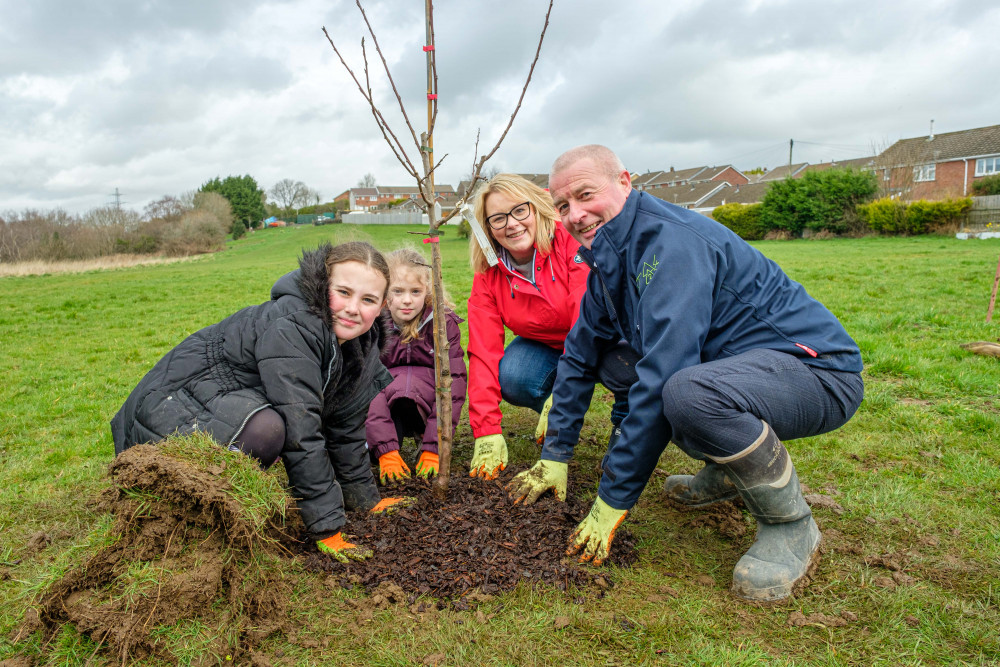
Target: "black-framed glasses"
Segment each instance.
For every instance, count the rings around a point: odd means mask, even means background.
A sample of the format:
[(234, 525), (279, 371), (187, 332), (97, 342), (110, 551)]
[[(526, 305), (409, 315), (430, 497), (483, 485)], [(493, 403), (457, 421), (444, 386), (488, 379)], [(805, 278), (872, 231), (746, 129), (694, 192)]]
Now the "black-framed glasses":
[(506, 213), (497, 213), (487, 217), (486, 221), (493, 230), (500, 230), (506, 227), (508, 223), (508, 216), (512, 217), (517, 221), (522, 221), (526, 219), (530, 212), (530, 202), (526, 201), (516, 206)]

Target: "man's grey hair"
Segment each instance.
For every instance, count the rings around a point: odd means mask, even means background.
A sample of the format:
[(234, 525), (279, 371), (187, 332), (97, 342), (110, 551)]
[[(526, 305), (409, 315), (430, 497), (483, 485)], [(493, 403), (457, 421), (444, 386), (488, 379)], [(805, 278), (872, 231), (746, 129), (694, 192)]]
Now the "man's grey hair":
[(589, 158), (604, 172), (613, 180), (617, 178), (625, 170), (625, 166), (615, 153), (605, 146), (596, 144), (589, 144), (576, 147), (567, 151), (557, 158), (550, 169), (550, 180), (563, 171), (582, 159)]

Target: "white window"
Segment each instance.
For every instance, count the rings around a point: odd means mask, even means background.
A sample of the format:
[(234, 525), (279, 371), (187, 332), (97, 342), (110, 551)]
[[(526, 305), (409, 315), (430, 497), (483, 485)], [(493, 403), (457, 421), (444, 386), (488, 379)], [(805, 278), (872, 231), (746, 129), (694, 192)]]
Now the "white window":
[(927, 165), (921, 165), (914, 168), (914, 182), (930, 181), (934, 181), (936, 173), (936, 164), (929, 164)]
[(1000, 173), (1000, 156), (987, 158), (977, 159), (976, 163), (975, 176), (977, 177), (991, 175)]

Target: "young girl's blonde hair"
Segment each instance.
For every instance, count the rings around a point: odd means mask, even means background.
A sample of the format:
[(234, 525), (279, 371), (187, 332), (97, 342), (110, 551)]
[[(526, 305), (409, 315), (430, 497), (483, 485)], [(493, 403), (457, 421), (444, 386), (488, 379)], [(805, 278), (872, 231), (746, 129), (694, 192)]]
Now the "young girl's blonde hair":
[[(427, 260), (417, 251), (411, 248), (402, 248), (386, 255), (390, 275), (389, 284), (389, 295), (391, 299), (391, 285), (398, 280), (399, 271), (408, 270), (418, 275), (420, 281), (426, 289), (425, 299), (421, 313), (400, 327), (401, 336), (399, 342), (408, 343), (419, 337), (419, 329), (424, 317), (424, 312), (432, 303), (432, 276), (431, 267)], [(442, 301), (447, 309), (454, 309), (442, 282)]]
[[(536, 223), (534, 240), (536, 249), (543, 255), (547, 255), (551, 250), (557, 216), (550, 193), (518, 174), (502, 173), (495, 176), (480, 187), (475, 194), (473, 203), (475, 215), (482, 225), (489, 241), (496, 253), (501, 248), (494, 238), (486, 221), (486, 199), (490, 194), (501, 193), (516, 201), (528, 201), (534, 210)], [(484, 273), (489, 267), (487, 257), (474, 237), (469, 243), (470, 253), (470, 262), (474, 273)]]

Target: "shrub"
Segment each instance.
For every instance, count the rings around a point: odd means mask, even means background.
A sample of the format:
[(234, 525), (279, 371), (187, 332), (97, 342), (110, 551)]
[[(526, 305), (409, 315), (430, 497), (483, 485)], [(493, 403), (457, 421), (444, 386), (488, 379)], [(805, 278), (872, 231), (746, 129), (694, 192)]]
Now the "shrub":
[(842, 233), (851, 229), (856, 213), (857, 205), (874, 197), (877, 191), (877, 181), (872, 172), (849, 169), (833, 169), (820, 172), (808, 172), (800, 179), (788, 179), (774, 183), (763, 198), (762, 205), (762, 217), (769, 228), (782, 229), (799, 236), (804, 229)]
[(164, 228), (163, 233), (162, 251), (167, 255), (176, 256), (182, 256), (216, 251), (224, 249), (226, 229), (215, 215), (203, 210), (195, 210), (185, 213), (180, 220)]
[(761, 204), (746, 205), (738, 203), (729, 203), (715, 208), (712, 212), (712, 217), (745, 240), (762, 240), (768, 231), (768, 227), (763, 221)]
[(924, 234), (952, 226), (957, 226), (962, 222), (972, 205), (971, 198), (962, 198), (937, 201), (920, 200), (909, 204), (886, 198), (858, 206), (858, 213), (864, 222), (874, 231), (885, 234), (900, 234), (905, 235)]
[(911, 203), (907, 208), (907, 226), (910, 234), (921, 234), (931, 232), (946, 227), (959, 225), (966, 216), (972, 205), (971, 197), (931, 201), (921, 200)]
[(989, 176), (974, 181), (972, 185), (973, 194), (979, 196), (1000, 195), (1000, 174)]
[(463, 218), (459, 221), (457, 233), (459, 237), (469, 239), (472, 233), (470, 223)]
[(247, 231), (246, 225), (240, 220), (235, 220), (232, 225), (230, 230), (234, 241), (246, 235)]
[(859, 205), (857, 209), (861, 220), (872, 230), (880, 233), (891, 234), (905, 234), (909, 233), (907, 226), (906, 204), (898, 200), (889, 198), (883, 198), (872, 202)]

